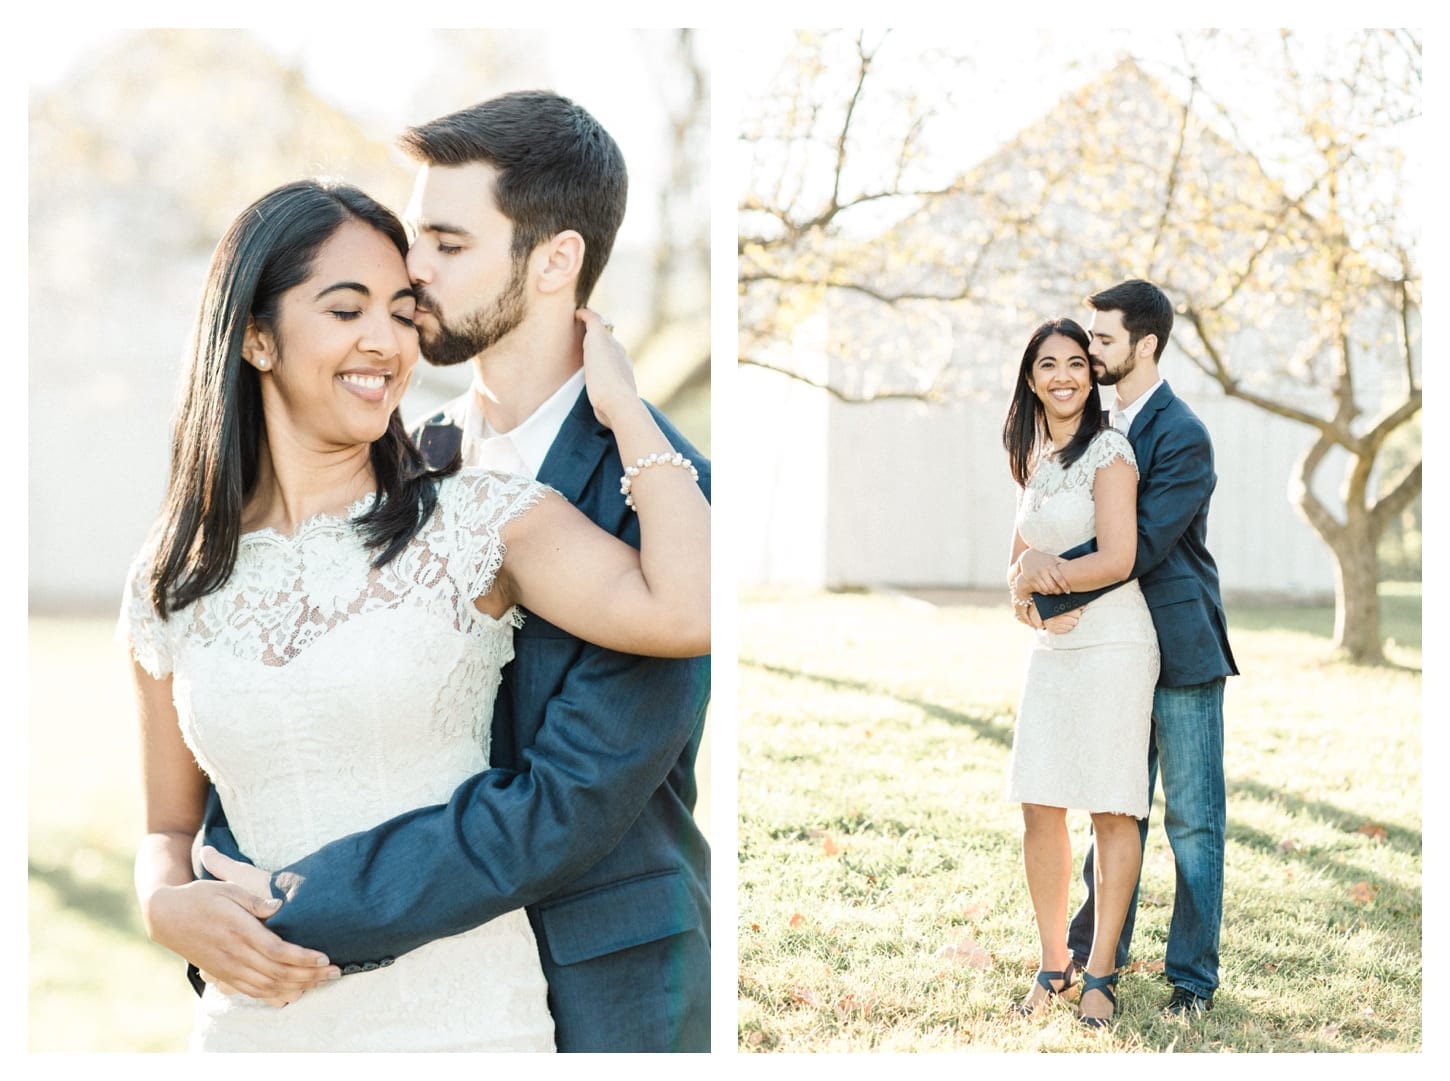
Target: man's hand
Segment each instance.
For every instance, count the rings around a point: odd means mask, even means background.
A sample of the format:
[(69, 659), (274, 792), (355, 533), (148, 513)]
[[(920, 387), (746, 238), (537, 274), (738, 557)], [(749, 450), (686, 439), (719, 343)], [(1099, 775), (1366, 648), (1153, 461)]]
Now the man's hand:
[(1020, 574), (1030, 589), (1034, 592), (1045, 594), (1058, 594), (1071, 592), (1071, 588), (1059, 567), (1064, 561), (1057, 556), (1029, 549), (1022, 554), (1019, 562)]
[(203, 863), (212, 874), (222, 871), (251, 883), (249, 888), (234, 881), (198, 881), (156, 890), (146, 902), (143, 913), (150, 938), (195, 964), (208, 981), (227, 993), (241, 993), (279, 1007), (297, 1000), (302, 994), (341, 975), (322, 953), (287, 943), (261, 923), (279, 910), (281, 903), (270, 898), (269, 873), (228, 859), (209, 848), (203, 850)]
[(1065, 634), (1076, 627), (1086, 607), (1080, 607), (1073, 610), (1056, 615), (1046, 620), (1042, 625), (1047, 632), (1054, 634)]

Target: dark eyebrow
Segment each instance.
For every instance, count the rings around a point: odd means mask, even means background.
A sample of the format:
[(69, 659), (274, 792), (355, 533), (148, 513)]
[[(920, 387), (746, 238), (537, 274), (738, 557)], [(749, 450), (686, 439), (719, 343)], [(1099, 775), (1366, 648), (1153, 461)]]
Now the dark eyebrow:
[(420, 233), (425, 232), (446, 233), (470, 240), (474, 239), (473, 234), (468, 230), (462, 227), (444, 222), (431, 222), (424, 220), (420, 220), (414, 224), (416, 229)]
[[(323, 289), (314, 298), (314, 302), (334, 292), (341, 291), (350, 291), (359, 293), (366, 297), (371, 297), (371, 292), (365, 285), (355, 282), (346, 281), (336, 283)], [(402, 298), (416, 299), (416, 290), (411, 286), (399, 289), (390, 300), (395, 301)]]
[(338, 291), (352, 291), (360, 293), (365, 296), (370, 296), (370, 290), (365, 286), (357, 282), (343, 281), (329, 286), (320, 291), (314, 298), (314, 302), (321, 299), (331, 293)]

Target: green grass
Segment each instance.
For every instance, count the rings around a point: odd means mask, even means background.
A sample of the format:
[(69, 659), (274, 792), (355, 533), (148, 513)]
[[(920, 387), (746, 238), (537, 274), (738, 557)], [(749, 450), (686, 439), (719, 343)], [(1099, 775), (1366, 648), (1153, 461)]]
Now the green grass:
[[(933, 607), (908, 598), (857, 594), (752, 597), (739, 608), (739, 1047), (747, 1051), (1418, 1051), (1421, 1045), (1420, 601), (1418, 591), (1387, 590), (1385, 621), (1394, 666), (1364, 670), (1328, 659), (1332, 612), (1323, 608), (1239, 608), (1229, 611), (1233, 644), (1243, 676), (1229, 680), (1225, 708), (1229, 825), (1221, 987), (1212, 1013), (1193, 1025), (1160, 1016), (1169, 990), (1160, 972), (1173, 892), (1172, 861), (1157, 809), (1151, 823), (1133, 961), (1119, 988), (1120, 1019), (1110, 1032), (1094, 1034), (1078, 1025), (1068, 1004), (1032, 1021), (1012, 1018), (1003, 1009), (1026, 990), (1037, 962), (1036, 937), (1020, 861), (1020, 813), (1001, 796), (1028, 633), (1001, 607)], [(1087, 815), (1070, 815), (1076, 856), (1086, 847)]]
[(142, 830), (137, 733), (127, 656), (111, 639), (111, 619), (34, 619), (30, 619), (29, 836), (29, 1046), (32, 1051), (184, 1050), (194, 1001), (181, 960), (145, 938), (132, 886), (132, 860)]

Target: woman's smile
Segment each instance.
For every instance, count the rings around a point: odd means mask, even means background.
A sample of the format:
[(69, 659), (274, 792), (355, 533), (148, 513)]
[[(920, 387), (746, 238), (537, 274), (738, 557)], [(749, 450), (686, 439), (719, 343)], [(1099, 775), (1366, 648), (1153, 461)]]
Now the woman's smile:
[(370, 370), (351, 370), (340, 374), (336, 378), (349, 392), (367, 401), (376, 403), (384, 401), (387, 395), (388, 385), (393, 379), (393, 373)]

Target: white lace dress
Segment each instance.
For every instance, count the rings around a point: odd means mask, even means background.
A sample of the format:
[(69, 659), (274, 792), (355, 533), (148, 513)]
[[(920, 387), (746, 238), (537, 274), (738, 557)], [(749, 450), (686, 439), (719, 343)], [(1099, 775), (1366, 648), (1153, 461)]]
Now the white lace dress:
[[(445, 802), (460, 782), (488, 767), (491, 714), (502, 668), (513, 656), (514, 611), (498, 620), (478, 612), (471, 599), (486, 593), (503, 558), (500, 528), (539, 500), (546, 489), (523, 478), (469, 469), (440, 483), (438, 509), (399, 557), (379, 569), (347, 519), (330, 515), (307, 520), (291, 536), (265, 529), (242, 536), (235, 570), (225, 585), (162, 622), (146, 598), (147, 552), (138, 557), (129, 580), (119, 625), (139, 663), (156, 678), (169, 675), (184, 741), (217, 788), (240, 848), (260, 866), (280, 869), (329, 841), (422, 806)], [(546, 985), (527, 916), (520, 909), (461, 935), (433, 941), (374, 971), (347, 975), (281, 1009), (207, 988), (199, 1003), (191, 1045), (204, 1050), (553, 1050), (553, 1024), (546, 1003)], [(371, 494), (348, 510), (354, 516), (372, 503)]]
[[(1036, 631), (1022, 691), (1009, 772), (1007, 796), (1011, 801), (1146, 817), (1148, 810), (1147, 754), (1153, 694), (1159, 671), (1159, 646), (1151, 617), (1136, 580), (1118, 587), (1089, 603), (1075, 629), (1061, 635)], [(1019, 535), (1031, 548), (1059, 554), (1095, 536), (1095, 507), (1091, 491), (1096, 471), (1121, 458), (1137, 468), (1132, 448), (1124, 434), (1108, 428), (1096, 436), (1082, 456), (1064, 471), (1054, 456), (1041, 459), (1020, 498), (1016, 524)]]

